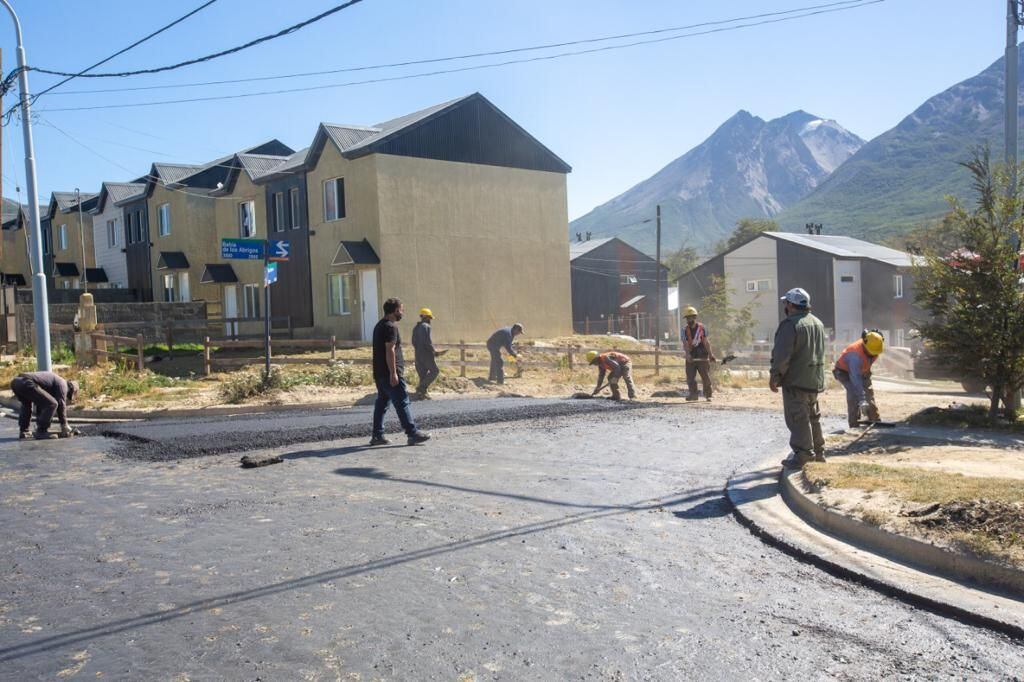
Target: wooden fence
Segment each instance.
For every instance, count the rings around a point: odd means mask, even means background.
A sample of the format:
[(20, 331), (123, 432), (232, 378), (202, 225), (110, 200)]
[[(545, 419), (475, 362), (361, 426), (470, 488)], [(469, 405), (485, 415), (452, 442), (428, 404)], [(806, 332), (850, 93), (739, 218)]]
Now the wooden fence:
[[(136, 369), (141, 372), (144, 368), (145, 361), (144, 354), (145, 341), (144, 336), (140, 334), (134, 337), (112, 335), (99, 332), (89, 334), (93, 344), (93, 351), (98, 359), (120, 358), (131, 361), (136, 365)], [(122, 346), (135, 346), (134, 352), (125, 352), (118, 350)], [(112, 344), (113, 350), (108, 350), (108, 344)]]
[[(349, 349), (367, 347), (364, 341), (340, 341), (334, 336), (324, 339), (271, 339), (271, 353), (272, 361), (278, 364), (328, 364), (336, 361), (338, 348)], [(265, 348), (263, 339), (213, 339), (205, 337), (203, 343), (203, 354), (204, 374), (208, 376), (217, 369), (237, 367), (264, 362), (265, 358), (263, 352)], [(330, 358), (286, 357), (273, 357), (274, 348), (292, 348), (310, 350), (329, 350)], [(259, 350), (261, 354), (253, 356), (220, 358), (215, 357), (217, 350), (250, 349)], [(372, 361), (368, 358), (346, 360), (355, 364), (368, 364)]]

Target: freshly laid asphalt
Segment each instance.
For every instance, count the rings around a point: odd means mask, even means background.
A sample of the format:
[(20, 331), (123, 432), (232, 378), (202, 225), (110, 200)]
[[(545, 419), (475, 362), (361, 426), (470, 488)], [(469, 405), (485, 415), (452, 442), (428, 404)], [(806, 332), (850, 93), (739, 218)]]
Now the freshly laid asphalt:
[[(116, 438), (86, 437), (66, 441), (18, 442), (13, 421), (0, 425), (0, 568), (0, 679), (470, 679), (1023, 679), (1024, 644), (923, 610), (833, 577), (764, 545), (733, 519), (721, 488), (731, 473), (751, 467), (785, 444), (785, 429), (778, 413), (709, 410), (703, 405), (636, 409), (594, 401), (557, 402), (501, 399), (479, 406), (465, 400), (416, 405), (435, 438), (427, 446), (367, 448), (364, 437), (312, 441), (313, 429), (350, 434), (368, 419), (367, 410), (125, 425)], [(283, 454), (285, 463), (246, 471), (237, 465), (240, 451)], [(186, 445), (213, 440), (220, 455)]]

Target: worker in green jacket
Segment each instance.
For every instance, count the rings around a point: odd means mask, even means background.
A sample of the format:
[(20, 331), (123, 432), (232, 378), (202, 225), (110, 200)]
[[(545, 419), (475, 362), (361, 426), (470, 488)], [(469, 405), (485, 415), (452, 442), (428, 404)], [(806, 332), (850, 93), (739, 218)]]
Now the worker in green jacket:
[(786, 316), (777, 329), (772, 354), (769, 387), (772, 392), (782, 391), (785, 420), (791, 434), (790, 441), (793, 453), (781, 463), (785, 466), (799, 468), (810, 461), (824, 461), (824, 439), (821, 428), (818, 395), (825, 390), (825, 363), (826, 333), (822, 322), (811, 313), (810, 296), (802, 288), (793, 288), (782, 297)]

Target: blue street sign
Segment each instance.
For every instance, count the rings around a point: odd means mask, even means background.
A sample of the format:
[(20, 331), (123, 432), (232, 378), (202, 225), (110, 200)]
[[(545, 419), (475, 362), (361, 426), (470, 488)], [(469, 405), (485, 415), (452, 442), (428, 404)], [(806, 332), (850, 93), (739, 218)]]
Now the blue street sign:
[(221, 240), (221, 259), (263, 260), (263, 240), (255, 239), (228, 239), (226, 238)]
[(289, 240), (270, 240), (270, 247), (269, 260), (274, 261), (289, 261), (290, 245)]
[(277, 282), (278, 281), (278, 262), (271, 262), (266, 265), (265, 272), (265, 287)]

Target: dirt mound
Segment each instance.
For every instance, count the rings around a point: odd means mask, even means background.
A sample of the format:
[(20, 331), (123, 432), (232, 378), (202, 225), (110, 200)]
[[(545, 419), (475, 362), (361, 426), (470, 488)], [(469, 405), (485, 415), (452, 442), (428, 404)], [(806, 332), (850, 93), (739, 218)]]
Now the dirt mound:
[(984, 500), (971, 500), (969, 501), (955, 501), (934, 506), (934, 511), (915, 519), (915, 522), (926, 528), (948, 532), (984, 533), (1002, 544), (1024, 546), (1024, 504)]

